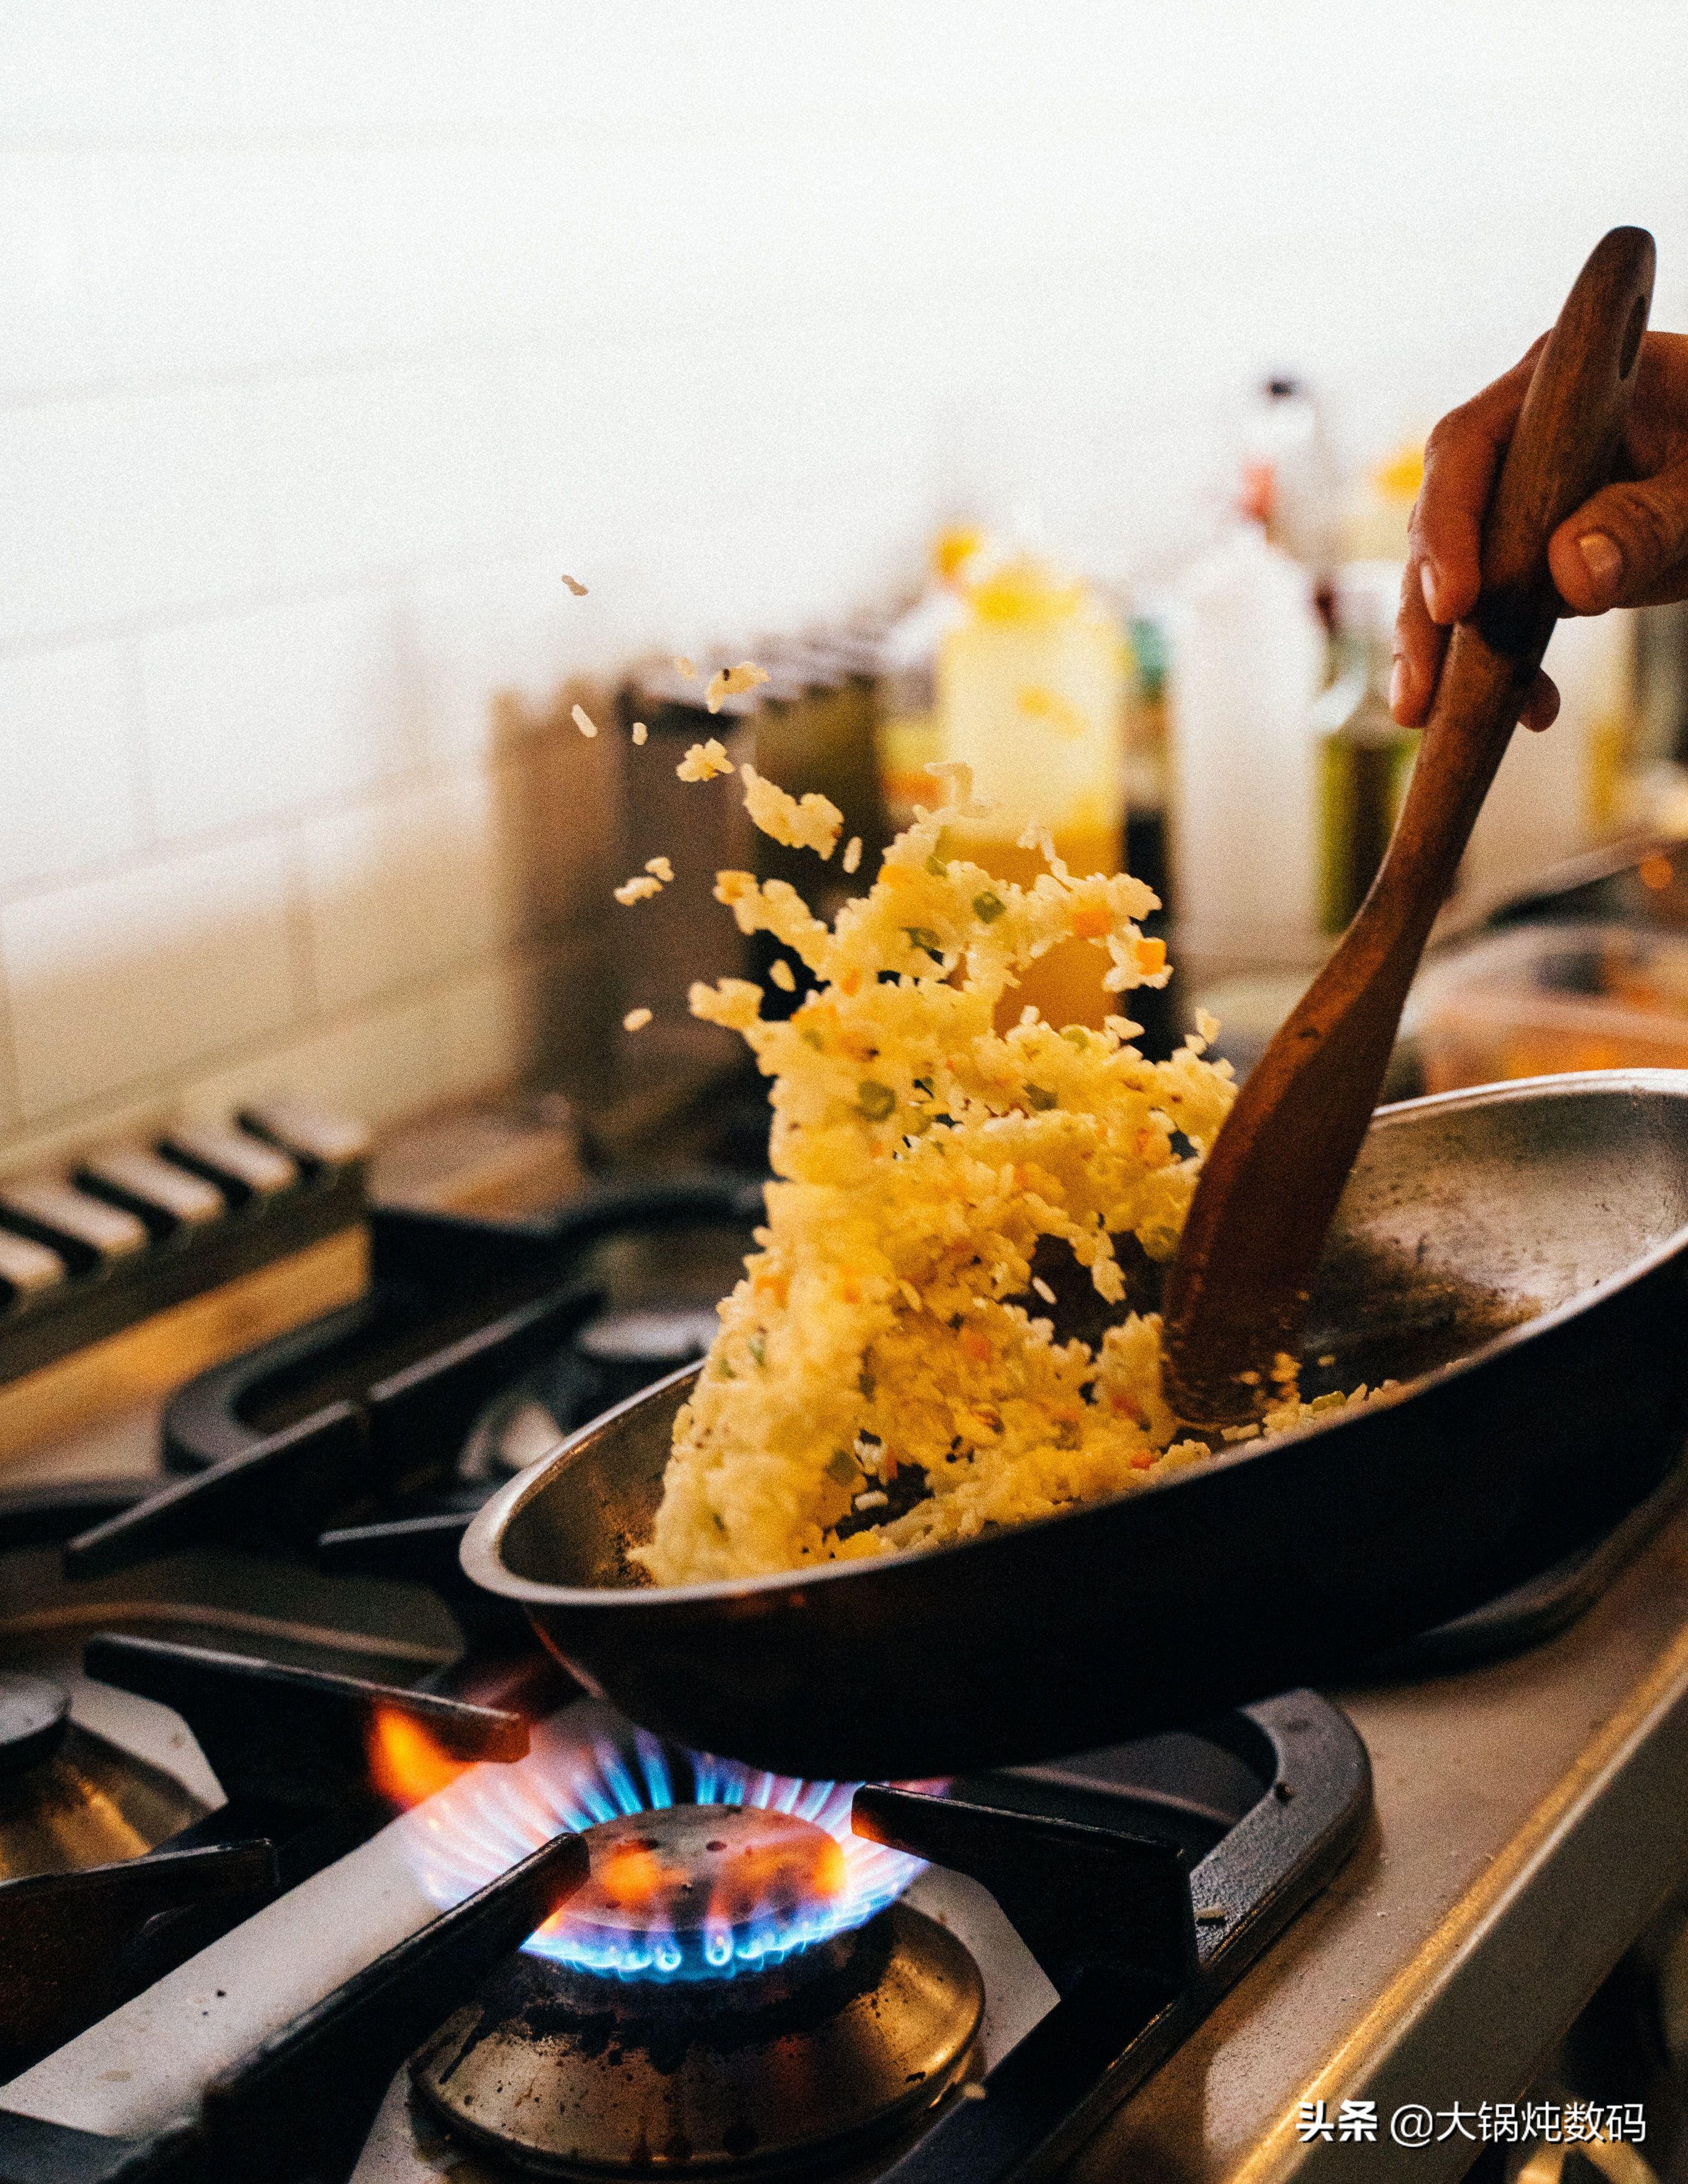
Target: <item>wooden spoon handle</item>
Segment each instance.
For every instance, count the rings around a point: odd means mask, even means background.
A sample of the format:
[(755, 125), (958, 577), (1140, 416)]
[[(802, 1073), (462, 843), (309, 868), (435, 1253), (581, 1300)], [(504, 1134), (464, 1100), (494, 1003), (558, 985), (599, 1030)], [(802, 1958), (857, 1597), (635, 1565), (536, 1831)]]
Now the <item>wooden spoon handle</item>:
[(1381, 870), (1342, 941), (1252, 1071), (1205, 1163), (1168, 1284), (1166, 1317), (1167, 1396), (1180, 1418), (1205, 1426), (1240, 1424), (1259, 1411), (1274, 1357), (1292, 1351), (1328, 1228), (1371, 1118), (1408, 988), (1549, 638), (1560, 604), (1547, 567), (1547, 546), (1557, 526), (1614, 473), (1652, 293), (1655, 248), (1645, 231), (1621, 227), (1606, 236), (1588, 260), (1540, 354), (1485, 521), (1481, 597), (1474, 616), (1453, 631), (1409, 791)]
[(1481, 554), (1482, 590), (1474, 615), (1453, 630), (1412, 780), (1390, 850), (1372, 890), (1379, 907), (1420, 930), (1419, 949), (1440, 910), (1562, 607), (1548, 569), (1547, 548), (1560, 523), (1615, 474), (1654, 281), (1653, 238), (1642, 229), (1610, 231), (1587, 260), (1539, 358), (1485, 517)]

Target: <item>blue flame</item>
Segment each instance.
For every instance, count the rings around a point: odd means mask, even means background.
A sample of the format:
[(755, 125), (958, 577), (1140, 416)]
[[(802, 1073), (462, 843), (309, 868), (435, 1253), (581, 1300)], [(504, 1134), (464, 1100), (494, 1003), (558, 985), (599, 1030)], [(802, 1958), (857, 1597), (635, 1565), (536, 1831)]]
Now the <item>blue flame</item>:
[(844, 1852), (846, 1884), (838, 1894), (787, 1912), (766, 1912), (741, 1924), (707, 1922), (698, 1933), (680, 1936), (660, 1925), (637, 1934), (570, 1917), (567, 1907), (523, 1944), (528, 1951), (577, 1968), (632, 1981), (722, 1979), (769, 1968), (866, 1921), (899, 1897), (922, 1869), (922, 1861), (853, 1835), (849, 1819), (855, 1784), (805, 1782), (671, 1747), (589, 1702), (574, 1704), (535, 1728), (528, 1757), (511, 1764), (478, 1764), (396, 1823), (406, 1831), (415, 1867), (432, 1901), (443, 1909), (460, 1903), (562, 1830), (582, 1830), (619, 1817), (684, 1804), (747, 1805), (792, 1815), (827, 1830)]

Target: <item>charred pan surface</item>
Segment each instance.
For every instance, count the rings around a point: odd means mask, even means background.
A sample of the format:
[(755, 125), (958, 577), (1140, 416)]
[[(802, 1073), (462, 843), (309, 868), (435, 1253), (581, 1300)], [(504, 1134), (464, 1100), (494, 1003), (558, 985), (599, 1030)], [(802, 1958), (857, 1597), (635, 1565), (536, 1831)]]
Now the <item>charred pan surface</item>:
[[(1495, 1336), (1536, 1316), (1542, 1301), (1470, 1277), (1432, 1253), (1428, 1238), (1412, 1248), (1367, 1234), (1338, 1231), (1325, 1255), (1312, 1301), (1309, 1328), (1300, 1346), (1302, 1391), (1309, 1396), (1392, 1379), (1404, 1382), (1469, 1355)], [(1113, 1306), (1102, 1299), (1062, 1240), (1044, 1239), (1033, 1263), (1033, 1273), (1055, 1293), (1053, 1306), (1029, 1291), (1017, 1301), (1033, 1312), (1048, 1311), (1059, 1340), (1081, 1339), (1093, 1348), (1128, 1313), (1160, 1311), (1166, 1270), (1148, 1257), (1133, 1237), (1115, 1240), (1127, 1280), (1126, 1301)]]
[(1543, 1305), (1468, 1277), (1429, 1257), (1422, 1244), (1417, 1251), (1363, 1235), (1344, 1234), (1334, 1239), (1323, 1262), (1311, 1306), (1311, 1325), (1301, 1343), (1302, 1393), (1308, 1396), (1389, 1381), (1407, 1382), (1470, 1355), (1493, 1338), (1536, 1317)]

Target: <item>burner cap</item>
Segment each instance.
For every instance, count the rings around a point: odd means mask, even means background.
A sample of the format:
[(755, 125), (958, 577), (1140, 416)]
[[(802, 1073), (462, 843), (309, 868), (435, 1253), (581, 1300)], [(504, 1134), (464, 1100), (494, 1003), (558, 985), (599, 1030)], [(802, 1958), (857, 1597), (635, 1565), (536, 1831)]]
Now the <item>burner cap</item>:
[(36, 1677), (0, 1675), (0, 1780), (12, 1779), (52, 1757), (64, 1738), (69, 1723), (69, 1697), (60, 1686)]
[(586, 1323), (577, 1331), (570, 1358), (574, 1378), (568, 1398), (574, 1414), (569, 1423), (580, 1423), (625, 1400), (667, 1374), (705, 1356), (719, 1325), (714, 1306), (678, 1301), (609, 1311)]
[(686, 1304), (670, 1307), (629, 1309), (602, 1315), (581, 1328), (576, 1340), (581, 1353), (599, 1365), (640, 1367), (653, 1373), (674, 1368), (706, 1353), (720, 1324), (715, 1307)]
[(844, 2159), (868, 2142), (916, 2131), (973, 2068), (983, 2005), (983, 1981), (970, 1953), (944, 1928), (899, 1902), (861, 1928), (804, 1953), (795, 1986), (787, 1967), (710, 1985), (593, 1977), (525, 1952), (504, 1968), (411, 2059), (416, 2089), (455, 2135), (538, 2176), (596, 2181), (680, 2173), (717, 2180), (811, 2173), (816, 2161)]
[(848, 1884), (844, 1852), (832, 1834), (806, 1819), (758, 1806), (679, 1805), (620, 1816), (588, 1830), (591, 1875), (568, 1904), (562, 1927), (565, 1959), (589, 1972), (658, 1980), (732, 1973), (736, 1957), (772, 1964), (799, 1952), (837, 1923), (833, 1907)]

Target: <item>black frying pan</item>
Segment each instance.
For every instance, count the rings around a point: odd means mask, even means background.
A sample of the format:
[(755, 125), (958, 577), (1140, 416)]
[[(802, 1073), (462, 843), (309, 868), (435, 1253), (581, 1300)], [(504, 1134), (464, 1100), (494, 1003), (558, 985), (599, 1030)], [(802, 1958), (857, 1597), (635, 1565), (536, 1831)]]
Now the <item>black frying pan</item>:
[(1403, 1380), (1398, 1401), (1334, 1417), (1267, 1445), (1242, 1446), (1136, 1492), (943, 1548), (733, 1583), (664, 1589), (642, 1584), (625, 1551), (647, 1535), (688, 1368), (608, 1413), (510, 1483), (475, 1518), (462, 1547), (470, 1577), (524, 1606), (547, 1642), (587, 1683), (638, 1721), (699, 1748), (809, 1778), (902, 1778), (1038, 1759), (1144, 1734), (1294, 1685), (1342, 1678), (1373, 1655), (1545, 1571), (1642, 1498), (1680, 1451), (1688, 1414), (1688, 1072), (1618, 1071), (1537, 1079), (1417, 1100), (1378, 1112), (1340, 1208), (1310, 1311), (1307, 1357), (1335, 1356), (1327, 1381)]

